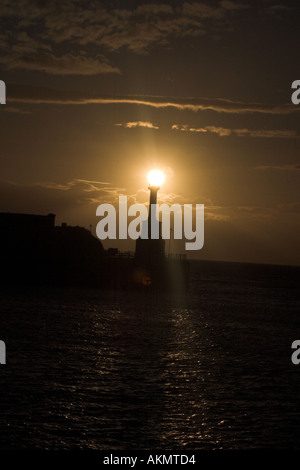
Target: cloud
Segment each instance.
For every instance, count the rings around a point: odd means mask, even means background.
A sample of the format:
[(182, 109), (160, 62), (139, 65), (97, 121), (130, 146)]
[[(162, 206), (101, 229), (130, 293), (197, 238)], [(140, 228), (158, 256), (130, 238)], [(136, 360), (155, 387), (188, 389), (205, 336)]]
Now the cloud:
[(26, 86), (7, 83), (7, 102), (23, 102), (41, 104), (41, 103), (73, 105), (92, 104), (127, 104), (150, 107), (158, 109), (172, 108), (181, 111), (191, 111), (195, 112), (208, 111), (230, 114), (250, 114), (255, 113), (277, 115), (285, 115), (300, 112), (300, 107), (295, 106), (291, 103), (279, 105), (271, 105), (260, 103), (248, 103), (224, 99), (185, 98), (179, 99), (150, 96), (101, 96), (86, 92), (63, 90), (59, 90), (47, 88)]
[(27, 114), (31, 114), (32, 112), (27, 110), (23, 110), (19, 108), (15, 107), (5, 106), (4, 111), (17, 114), (23, 114), (23, 115)]
[(293, 130), (259, 130), (239, 129), (234, 129), (233, 132), (237, 134), (237, 135), (241, 137), (248, 136), (252, 137), (273, 138), (298, 138), (297, 132)]
[[(5, 41), (0, 42), (1, 53), (0, 58), (0, 62), (7, 70), (23, 69), (46, 72), (46, 73), (58, 75), (90, 75), (112, 73), (121, 73), (117, 67), (111, 65), (109, 61), (101, 54), (97, 53), (95, 57), (89, 57), (84, 50), (79, 52), (74, 47), (72, 52), (60, 53), (53, 51), (53, 44), (49, 41), (45, 41), (45, 38), (30, 36), (26, 30), (18, 28), (13, 39), (8, 35)], [(26, 13), (26, 18), (30, 18), (30, 8), (28, 17)]]
[[(57, 211), (61, 212), (61, 209), (65, 207), (88, 206), (92, 204), (108, 203), (115, 204), (118, 200), (119, 195), (126, 194), (126, 188), (114, 187), (108, 182), (83, 179), (74, 179), (65, 183), (49, 182), (35, 182), (23, 184), (12, 181), (6, 182), (0, 182), (1, 210), (7, 210), (7, 205), (12, 204), (14, 212), (20, 210), (19, 207), (23, 207), (26, 202), (29, 203), (30, 211), (35, 207), (44, 207), (43, 211)], [(16, 198), (16, 194), (22, 195)]]
[[(184, 39), (215, 32), (224, 29), (227, 20), (249, 6), (228, 0), (224, 0), (214, 5), (201, 2), (184, 2), (174, 5), (167, 3), (144, 3), (130, 8), (123, 6), (115, 8), (111, 5), (106, 7), (98, 2), (63, 2), (56, 0), (49, 2), (38, 0), (19, 0), (13, 3), (8, 0), (2, 0), (0, 16), (2, 23), (0, 45), (3, 49), (1, 55), (5, 60), (1, 62), (11, 69), (20, 68), (58, 74), (61, 66), (65, 74), (117, 73), (119, 69), (107, 63), (103, 55), (126, 48), (135, 53), (144, 54), (154, 47), (170, 46), (174, 39)], [(98, 61), (77, 54), (80, 47), (86, 51), (90, 45), (100, 53), (102, 58)], [(73, 53), (62, 53), (57, 46), (62, 46)]]
[(172, 125), (172, 130), (178, 130), (188, 132), (209, 133), (213, 133), (223, 137), (225, 136), (236, 135), (240, 137), (247, 137), (270, 138), (299, 138), (299, 137), (296, 131), (292, 130), (253, 130), (245, 128), (241, 129), (233, 129), (214, 126), (206, 126), (203, 128), (198, 128), (190, 127), (187, 125)]
[(109, 64), (103, 56), (100, 60), (82, 55), (76, 55), (72, 53), (68, 53), (61, 56), (56, 56), (51, 52), (40, 49), (40, 48), (31, 52), (23, 52), (12, 50), (9, 54), (0, 56), (0, 63), (10, 70), (15, 69), (23, 69), (47, 72), (48, 74), (63, 75), (88, 75), (112, 73), (120, 73), (119, 69)]
[(222, 8), (222, 6), (212, 6), (199, 2), (185, 2), (182, 7), (182, 15), (188, 17), (195, 17), (203, 19), (219, 19), (223, 18), (226, 13), (226, 9)]
[(64, 184), (52, 182), (35, 182), (30, 185), (32, 187), (37, 187), (42, 188), (47, 190), (62, 191), (67, 191), (77, 195), (75, 199), (79, 202), (94, 203), (106, 202), (110, 202), (115, 201), (120, 194), (124, 193), (125, 188), (119, 188), (111, 187), (109, 182), (98, 181), (82, 179), (74, 179)]
[(153, 129), (159, 129), (159, 127), (148, 121), (135, 121), (137, 122), (133, 122), (119, 123), (114, 125), (117, 126), (131, 129), (139, 127)]
[(175, 124), (171, 126), (172, 130), (177, 130), (189, 132), (206, 133), (208, 132), (206, 128), (198, 128), (190, 127), (187, 125), (179, 125)]
[(265, 12), (270, 15), (277, 15), (280, 17), (281, 14), (285, 12), (289, 12), (293, 10), (293, 7), (281, 4), (274, 4), (276, 5), (271, 5), (266, 8), (265, 7)]
[(300, 222), (299, 215), (300, 217), (300, 203), (292, 201), (288, 203), (271, 206), (237, 206), (235, 209), (236, 217), (241, 218), (263, 220), (278, 220), (284, 216), (291, 215), (293, 216), (292, 223)]
[[(0, 14), (1, 26), (0, 43), (2, 64), (11, 69), (21, 69), (38, 70), (52, 74), (78, 74), (87, 75), (107, 73), (120, 73), (120, 69), (108, 61), (107, 54), (118, 52), (125, 48), (134, 53), (145, 54), (155, 47), (170, 47), (176, 38), (180, 40), (205, 35), (217, 36), (220, 31), (230, 34), (233, 29), (231, 20), (238, 15), (246, 15), (247, 10), (253, 8), (250, 3), (245, 3), (229, 0), (222, 0), (218, 2), (195, 2), (191, 1), (158, 3), (145, 3), (137, 2), (137, 6), (121, 6), (115, 7), (107, 2), (98, 2), (94, 0), (89, 2), (73, 1), (62, 2), (58, 0), (47, 2), (39, 0), (18, 0), (14, 2), (2, 0)], [(281, 13), (290, 9), (286, 5), (276, 4), (260, 10), (268, 14)], [(88, 56), (91, 47), (95, 50), (98, 57)]]
[(81, 186), (84, 192), (89, 192), (95, 190), (95, 191), (99, 190), (111, 183), (106, 182), (90, 180), (82, 179), (74, 179), (64, 184), (61, 184), (53, 182), (38, 182), (32, 183), (32, 186), (37, 186), (42, 187), (48, 189), (65, 190), (69, 190), (76, 186)]
[(220, 136), (227, 136), (231, 134), (233, 130), (221, 127), (211, 126), (201, 127), (199, 128), (191, 127), (187, 125), (172, 125), (172, 130), (178, 130), (187, 132), (206, 133), (214, 133), (219, 135)]
[(291, 201), (284, 204), (269, 206), (260, 205), (258, 206), (245, 205), (241, 206), (214, 206), (212, 202), (205, 205), (205, 216), (206, 220), (226, 221), (230, 221), (234, 223), (239, 223), (253, 220), (262, 221), (272, 221), (280, 219), (284, 215), (292, 215), (294, 224), (297, 219), (300, 223), (299, 217), (300, 213), (300, 203)]
[(241, 10), (242, 9), (249, 8), (249, 5), (245, 4), (236, 3), (232, 1), (228, 0), (222, 0), (220, 3), (220, 5), (223, 9), (233, 11)]
[(232, 132), (232, 130), (230, 129), (225, 128), (221, 127), (211, 126), (206, 126), (207, 131), (213, 133), (214, 133), (220, 136), (229, 136)]

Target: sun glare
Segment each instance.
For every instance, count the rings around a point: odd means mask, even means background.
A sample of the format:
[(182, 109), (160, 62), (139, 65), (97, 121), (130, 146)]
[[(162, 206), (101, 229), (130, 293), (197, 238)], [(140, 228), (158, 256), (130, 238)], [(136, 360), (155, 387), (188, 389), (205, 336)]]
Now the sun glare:
[(148, 176), (148, 181), (151, 187), (152, 186), (159, 186), (163, 183), (165, 178), (164, 174), (161, 170), (155, 169), (149, 172), (147, 176)]

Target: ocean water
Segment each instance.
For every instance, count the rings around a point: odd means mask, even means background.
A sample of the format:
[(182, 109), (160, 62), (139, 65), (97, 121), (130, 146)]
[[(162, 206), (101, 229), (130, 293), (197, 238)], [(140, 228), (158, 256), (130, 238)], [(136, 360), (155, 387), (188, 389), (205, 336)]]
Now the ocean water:
[(7, 364), (0, 366), (1, 379), (0, 422), (0, 449), (24, 449), (175, 450), (279, 448), (300, 449), (300, 366), (293, 365), (291, 358), (293, 341), (300, 338), (299, 288), (300, 268), (211, 262), (192, 262), (189, 291), (185, 296), (87, 290), (27, 288), (1, 290), (0, 337), (7, 345)]

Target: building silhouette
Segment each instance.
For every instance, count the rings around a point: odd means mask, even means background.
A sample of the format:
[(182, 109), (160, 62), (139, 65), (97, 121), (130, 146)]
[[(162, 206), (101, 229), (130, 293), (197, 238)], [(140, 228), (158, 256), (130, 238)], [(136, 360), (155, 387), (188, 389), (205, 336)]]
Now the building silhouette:
[(101, 286), (103, 275), (101, 268), (104, 255), (104, 250), (100, 241), (91, 235), (89, 230), (79, 227), (70, 227), (65, 224), (61, 226), (55, 226), (55, 214), (42, 215), (7, 213), (0, 213), (0, 242), (1, 278), (2, 284), (23, 284), (54, 285)]

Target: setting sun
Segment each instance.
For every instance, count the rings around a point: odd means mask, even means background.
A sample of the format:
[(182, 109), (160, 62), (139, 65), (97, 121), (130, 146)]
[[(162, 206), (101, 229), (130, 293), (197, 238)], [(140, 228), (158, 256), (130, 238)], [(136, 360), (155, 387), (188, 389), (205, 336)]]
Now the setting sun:
[(147, 176), (148, 177), (148, 181), (151, 187), (152, 186), (159, 186), (163, 183), (165, 179), (165, 175), (164, 174), (161, 170), (155, 169), (149, 172)]

